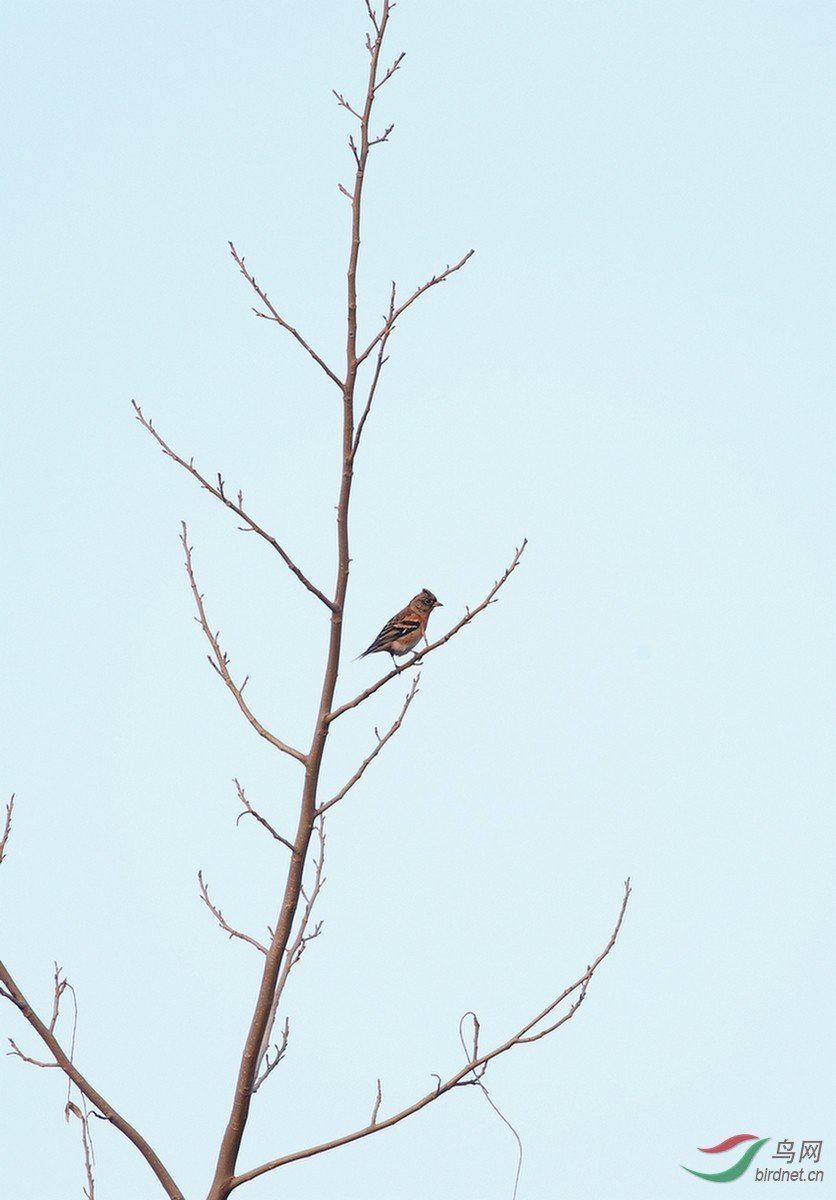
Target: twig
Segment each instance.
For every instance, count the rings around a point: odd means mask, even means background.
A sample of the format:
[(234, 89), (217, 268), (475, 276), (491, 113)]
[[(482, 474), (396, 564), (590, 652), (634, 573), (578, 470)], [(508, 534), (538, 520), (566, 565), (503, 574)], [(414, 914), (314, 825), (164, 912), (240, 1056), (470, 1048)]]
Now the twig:
[(382, 134), (374, 138), (369, 138), (368, 144), (369, 148), (373, 146), (387, 142), (391, 133), (394, 131), (394, 123), (386, 128)]
[(270, 1058), (269, 1049), (264, 1053), (263, 1066), (253, 1088), (253, 1093), (259, 1088), (283, 1059), (288, 1048), (290, 1032), (289, 1019), (286, 1017), (280, 1044), (273, 1044), (274, 1058)]
[[(14, 1039), (10, 1038), (8, 1040), (12, 1050), (7, 1052), (7, 1056), (12, 1056), (17, 1057), (26, 1063), (41, 1068), (61, 1068), (58, 1062), (48, 1062), (36, 1059), (23, 1053), (18, 1046)], [(9, 999), (14, 999), (4, 991), (4, 996)]]
[(252, 712), (243, 697), (243, 684), (240, 688), (234, 683), (229, 670), (229, 660), (219, 643), (217, 634), (212, 632), (207, 619), (202, 595), (197, 586), (192, 563), (192, 550), (188, 542), (188, 533), (186, 523), (181, 521), (181, 541), (185, 554), (185, 564), (190, 585), (198, 612), (197, 619), (212, 649), (212, 654), (208, 656), (211, 665), (223, 680), (235, 699), (240, 709), (257, 733), (275, 747), (303, 764), (307, 763), (307, 756), (301, 751), (284, 742), (266, 729)]
[(13, 793), (6, 805), (5, 814), (5, 822), (2, 837), (0, 837), (0, 864), (4, 860), (7, 844), (10, 836), (12, 825), (12, 819), (14, 808), (15, 796)]
[[(381, 40), (381, 27), (378, 21), (376, 12), (372, 7), (370, 0), (365, 0), (365, 5), (369, 19), (373, 26), (377, 35), (377, 40)], [(388, 16), (388, 9), (393, 5), (384, 4), (384, 13)], [(370, 39), (367, 34), (367, 46), (370, 46)]]
[(199, 482), (202, 488), (206, 490), (244, 521), (246, 525), (245, 531), (252, 531), (265, 540), (279, 555), (284, 563), (297, 579), (331, 611), (335, 610), (334, 603), (318, 588), (312, 582), (296, 564), (278, 541), (255, 521), (244, 509), (242, 492), (238, 491), (237, 502), (232, 500), (225, 495), (223, 478), (218, 473), (218, 486), (213, 485), (194, 465), (192, 460), (187, 461), (175, 452), (158, 432), (150, 418), (146, 418), (136, 400), (131, 401), (136, 418), (158, 443), (165, 455), (169, 457)]
[[(405, 52), (401, 52), (384, 74), (382, 78), (375, 84), (374, 90), (375, 94), (392, 76), (399, 68), (401, 63), (405, 57)], [(390, 132), (392, 127), (389, 128)]]
[(410, 705), (418, 692), (419, 674), (414, 679), (398, 716), (386, 733), (381, 738), (378, 734), (378, 742), (374, 749), (363, 761), (355, 773), (337, 794), (317, 808), (317, 814), (321, 815), (343, 798), (347, 793), (360, 779), (369, 765), (377, 756), (386, 744), (401, 726)]
[(356, 707), (378, 691), (382, 687), (397, 676), (421, 663), (426, 656), (448, 642), (478, 615), (494, 602), (496, 595), (517, 567), (527, 544), (527, 539), (524, 539), (520, 547), (516, 549), (513, 559), (499, 580), (495, 582), (483, 601), (473, 609), (468, 609), (464, 617), (439, 639), (417, 653), (406, 662), (392, 669), (384, 676), (353, 699), (333, 709), (327, 718), (332, 722), (346, 712)]
[(273, 321), (290, 333), (342, 392), (344, 388), (344, 384), (335, 373), (297, 330), (287, 322), (269, 300), (267, 294), (258, 284), (255, 278), (246, 267), (244, 257), (239, 255), (233, 243), (229, 241), (230, 252), (241, 273), (256, 293), (263, 304), (269, 311), (269, 315), (254, 308), (253, 310), (259, 318)]
[[(540, 1013), (500, 1045), (471, 1059), (444, 1083), (440, 1081), (433, 1090), (393, 1116), (373, 1122), (362, 1128), (324, 1143), (306, 1148), (269, 1161), (238, 1175), (231, 1181), (230, 1190), (291, 1162), (302, 1160), (353, 1142), (395, 1125), (432, 1103), (453, 1089), (474, 1082), (466, 1077), (475, 1074), (485, 1065), (516, 1046), (535, 1039), (527, 1036), (531, 1030), (545, 1019), (574, 992), (580, 989), (585, 993), (590, 981), (598, 967), (612, 950), (620, 931), (631, 891), (630, 880), (625, 881), (624, 895), (616, 924), (605, 948), (579, 978), (569, 986)], [(551, 1032), (573, 1016), (581, 1002), (576, 1001), (567, 1015), (544, 1032)]]
[(236, 821), (236, 826), (241, 818), (246, 815), (251, 815), (278, 841), (292, 852), (294, 848), (292, 843), (276, 831), (274, 827), (252, 806), (247, 797), (242, 786), (236, 778), (234, 781), (239, 798), (245, 810), (244, 812), (240, 813)]
[(209, 896), (208, 887), (205, 882), (201, 870), (198, 874), (198, 878), (201, 897), (206, 905), (215, 917), (222, 929), (229, 934), (230, 938), (236, 938), (248, 943), (265, 955), (268, 953), (268, 949), (254, 938), (229, 925), (221, 911), (211, 900)]
[(360, 121), (362, 121), (362, 117), (348, 101), (343, 94), (332, 88), (332, 93), (335, 97), (339, 105), (345, 109)]
[[(53, 980), (53, 1009), (49, 1027), (50, 1032), (54, 1032), (59, 1015), (61, 997), (69, 985), (66, 978), (61, 979), (61, 970), (56, 961), (54, 965)], [(70, 1058), (73, 1058), (77, 1025), (77, 1004), (75, 1004), (75, 995), (73, 991), (73, 999), (75, 1007), (75, 1017), (72, 1030), (71, 1041)]]
[(356, 456), (365, 424), (369, 415), (383, 367), (387, 360), (385, 350), (388, 339), (394, 328), (393, 314), (396, 291), (396, 285), (393, 280), (391, 287), (388, 317), (387, 317), (383, 335), (378, 345), (378, 352), (375, 368), (362, 414), (357, 424), (352, 447), (352, 461)]
[(382, 1101), (382, 1091), (381, 1080), (378, 1078), (376, 1082), (376, 1096), (369, 1124), (373, 1126), (376, 1124)]

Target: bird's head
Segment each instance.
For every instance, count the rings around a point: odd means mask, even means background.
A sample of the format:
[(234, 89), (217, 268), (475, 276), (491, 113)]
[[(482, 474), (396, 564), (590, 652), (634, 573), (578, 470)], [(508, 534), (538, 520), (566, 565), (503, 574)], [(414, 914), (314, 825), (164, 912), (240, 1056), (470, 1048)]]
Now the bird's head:
[(411, 606), (419, 610), (427, 613), (431, 612), (434, 608), (443, 606), (433, 593), (425, 588), (411, 601)]

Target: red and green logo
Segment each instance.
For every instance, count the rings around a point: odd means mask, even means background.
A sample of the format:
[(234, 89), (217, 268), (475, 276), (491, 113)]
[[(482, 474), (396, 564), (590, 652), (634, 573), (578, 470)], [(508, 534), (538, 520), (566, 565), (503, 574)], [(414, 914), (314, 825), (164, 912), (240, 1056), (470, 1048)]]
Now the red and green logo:
[(714, 1173), (702, 1172), (683, 1166), (683, 1169), (700, 1178), (712, 1182), (729, 1182), (740, 1178), (745, 1172), (763, 1145), (768, 1142), (769, 1138), (758, 1139), (757, 1135), (745, 1134), (739, 1134), (728, 1138), (713, 1147), (705, 1148), (698, 1148), (701, 1153), (712, 1154), (722, 1153), (744, 1143), (750, 1142), (754, 1143), (747, 1148), (735, 1164), (722, 1171)]

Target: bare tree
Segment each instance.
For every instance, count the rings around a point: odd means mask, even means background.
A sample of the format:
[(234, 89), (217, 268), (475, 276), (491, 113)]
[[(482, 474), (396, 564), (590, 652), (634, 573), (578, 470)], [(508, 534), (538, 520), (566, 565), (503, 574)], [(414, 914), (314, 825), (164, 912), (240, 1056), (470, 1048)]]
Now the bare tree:
[[(200, 626), (207, 641), (209, 661), (254, 731), (278, 752), (299, 764), (300, 788), (296, 829), (282, 832), (253, 807), (242, 786), (236, 781), (242, 816), (252, 816), (281, 847), (288, 860), (275, 923), (265, 942), (229, 924), (199, 875), (200, 896), (224, 932), (249, 944), (262, 958), (262, 973), (251, 1014), (207, 1200), (223, 1200), (244, 1184), (289, 1163), (323, 1153), (389, 1128), (462, 1086), (484, 1086), (482, 1080), (491, 1061), (521, 1045), (546, 1037), (575, 1016), (596, 970), (615, 944), (631, 890), (628, 879), (614, 928), (604, 948), (579, 976), (496, 1046), (482, 1047), (476, 1015), (466, 1014), (472, 1026), (463, 1064), (403, 1109), (386, 1115), (378, 1079), (369, 1118), (328, 1141), (245, 1167), (239, 1164), (242, 1141), (255, 1095), (288, 1050), (289, 1026), (280, 1022), (281, 1002), (291, 973), (321, 926), (313, 918), (323, 879), (326, 813), (345, 798), (400, 728), (416, 696), (420, 676), (415, 669), (488, 609), (519, 564), (526, 544), (523, 540), (498, 580), (449, 629), (345, 703), (335, 704), (350, 574), (349, 515), (354, 474), (387, 357), (388, 344), (399, 320), (421, 297), (462, 269), (474, 253), (471, 249), (401, 298), (393, 283), (382, 323), (368, 342), (359, 341), (357, 288), (361, 217), (367, 169), (372, 151), (389, 140), (392, 125), (377, 132), (373, 120), (380, 90), (401, 68), (403, 53), (387, 61), (382, 56), (392, 5), (384, 0), (379, 12), (366, 0), (368, 80), (363, 102), (356, 104), (337, 91), (334, 98), (355, 124), (349, 143), (354, 165), (353, 184), (339, 187), (350, 202), (350, 240), (347, 274), (345, 361), (331, 365), (273, 303), (233, 244), (230, 253), (256, 298), (255, 315), (286, 330), (333, 384), (342, 429), (342, 458), (338, 488), (335, 578), (331, 586), (315, 582), (294, 555), (245, 507), (242, 491), (229, 496), (222, 475), (210, 479), (191, 459), (178, 454), (134, 401), (135, 416), (163, 452), (236, 517), (242, 529), (256, 534), (278, 556), (315, 603), (326, 607), (330, 620), (327, 657), (309, 743), (298, 747), (264, 723), (245, 698), (246, 678), (239, 681), (232, 674), (229, 657), (211, 623), (200, 587), (186, 525), (181, 532), (186, 572)], [(0, 962), (0, 994), (18, 1009), (42, 1043), (47, 1057), (33, 1057), (11, 1041), (12, 1053), (28, 1064), (61, 1070), (69, 1081), (66, 1114), (81, 1121), (88, 1197), (95, 1200), (89, 1117), (96, 1116), (118, 1128), (146, 1160), (166, 1197), (181, 1200), (184, 1195), (154, 1148), (95, 1087), (74, 1062), (74, 1031), (69, 1043), (56, 1032), (63, 999), (72, 989), (58, 966), (54, 968), (52, 1012), (46, 1020), (37, 1014), (4, 964)], [(406, 697), (390, 725), (335, 794), (323, 796), (319, 781), (332, 725), (406, 671), (413, 675)], [(8, 847), (14, 799), (9, 802), (0, 847), (0, 862)]]

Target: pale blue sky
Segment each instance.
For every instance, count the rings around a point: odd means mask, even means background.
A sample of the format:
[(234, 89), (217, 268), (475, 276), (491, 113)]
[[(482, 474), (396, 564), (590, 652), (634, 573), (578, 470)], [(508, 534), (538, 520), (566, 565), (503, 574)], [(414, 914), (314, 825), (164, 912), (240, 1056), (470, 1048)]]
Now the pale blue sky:
[[(520, 9), (483, 0), (400, 0), (387, 47), (407, 59), (380, 97), (379, 121), (396, 129), (368, 172), (361, 327), (373, 331), (394, 277), (404, 293), (473, 246), (474, 260), (399, 324), (356, 482), (347, 656), (361, 652), (390, 614), (425, 585), (445, 603), (431, 623), (439, 633), (482, 597), (525, 535), (531, 544), (500, 602), (428, 663), (406, 727), (331, 819), (322, 929), (286, 996), (294, 1036), (288, 1058), (258, 1096), (242, 1166), (342, 1133), (367, 1121), (380, 1075), (389, 1113), (458, 1067), (458, 1017), (475, 1008), (486, 1042), (503, 1039), (582, 971), (608, 939), (628, 873), (635, 889), (621, 939), (576, 1018), (553, 1037), (493, 1065), (485, 1082), (526, 1146), (518, 1200), (700, 1197), (711, 1186), (680, 1170), (731, 1133), (825, 1141), (822, 1165), (832, 1180), (833, 842), (833, 93), (834, 7), (816, 2), (536, 2)], [(281, 331), (256, 320), (225, 243), (231, 237), (284, 313), (337, 364), (342, 346), (350, 123), (330, 89), (358, 98), (366, 67), (363, 3), (31, 3), (7, 7), (0, 32), (4, 100), (3, 525), (5, 667), (0, 789), (19, 794), (14, 838), (0, 877), (2, 957), (43, 1010), (57, 959), (79, 994), (78, 1065), (151, 1140), (189, 1198), (206, 1194), (259, 967), (248, 947), (227, 943), (197, 899), (198, 867), (228, 918), (258, 935), (274, 920), (282, 859), (254, 825), (235, 826), (234, 775), (278, 825), (293, 812), (298, 773), (250, 734), (206, 663), (176, 540), (186, 518), (206, 601), (254, 705), (288, 739), (306, 739), (319, 691), (325, 621), (314, 600), (162, 455), (131, 417), (134, 397), (181, 452), (225, 478), (325, 587), (331, 585), (338, 415), (333, 389)], [(252, 1185), (241, 1198), (511, 1200), (515, 1143), (475, 1089), (463, 1089), (402, 1127)], [(64, 1124), (61, 1079), (0, 1057), (0, 1154), (5, 1194), (26, 1200), (82, 1195), (78, 1131)], [(336, 727), (326, 781), (336, 789), (401, 705), (400, 683)], [(157, 1185), (135, 1151), (105, 1127), (96, 1130), (98, 1196), (151, 1200)], [(346, 661), (339, 695), (349, 698), (386, 664)], [(38, 1048), (11, 1006), (0, 1009), (0, 1034)]]

